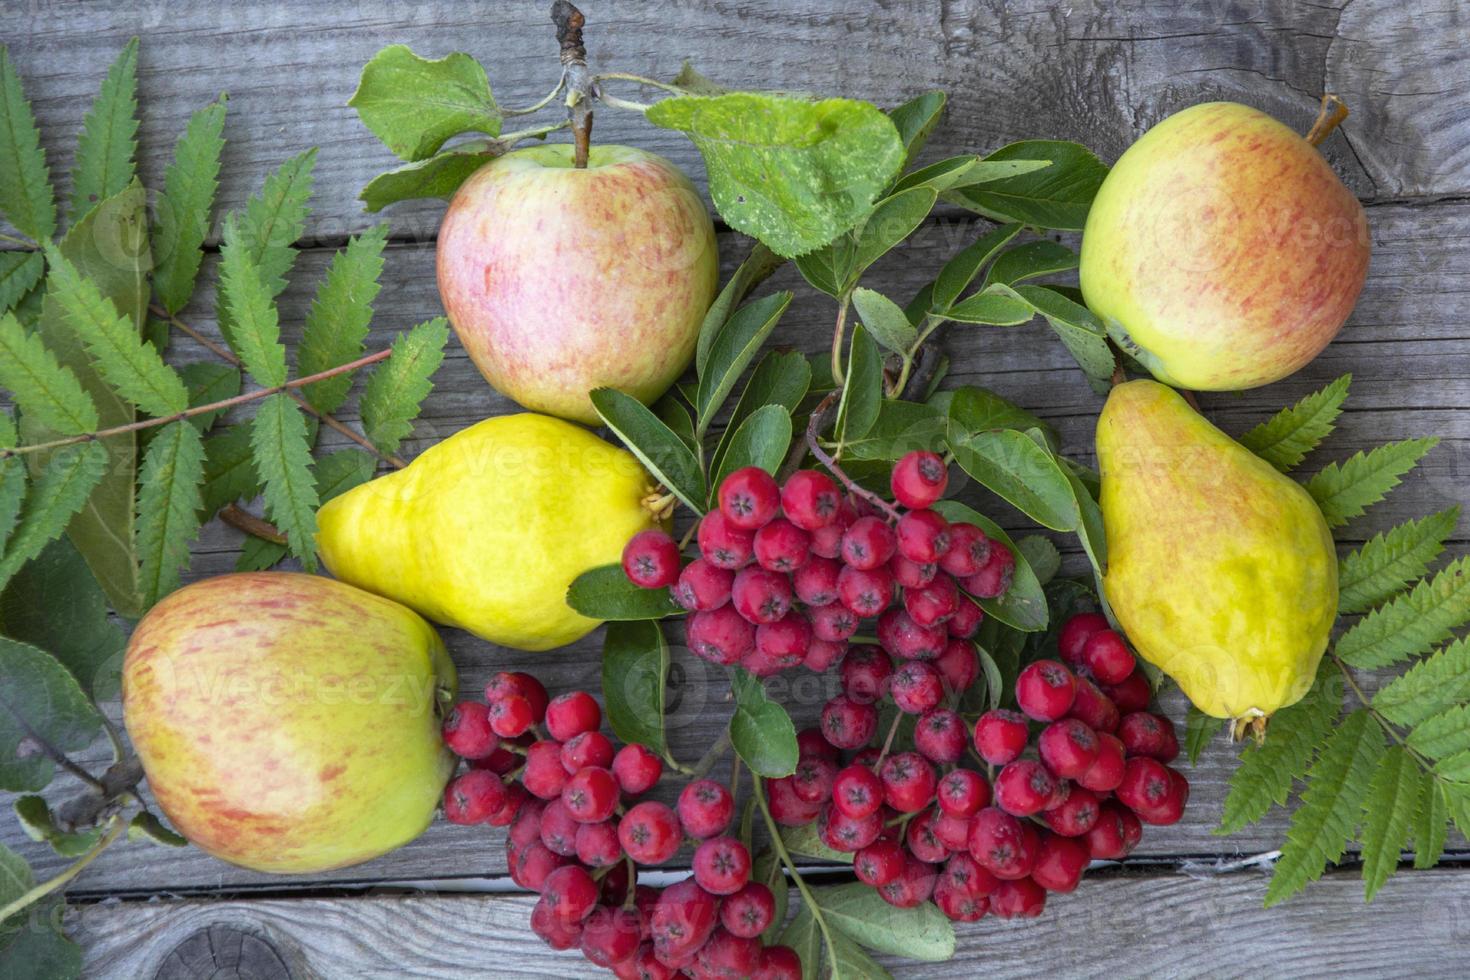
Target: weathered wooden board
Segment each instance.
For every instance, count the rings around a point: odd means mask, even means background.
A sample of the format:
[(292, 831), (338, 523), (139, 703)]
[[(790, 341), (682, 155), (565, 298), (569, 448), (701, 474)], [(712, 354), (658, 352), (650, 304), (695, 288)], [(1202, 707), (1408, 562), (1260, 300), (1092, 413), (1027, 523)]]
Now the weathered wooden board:
[[(591, 67), (670, 79), (688, 57), (706, 74), (730, 85), (836, 93), (893, 105), (934, 87), (950, 92), (950, 118), (933, 142), (933, 153), (976, 152), (1031, 136), (1078, 139), (1112, 160), (1149, 125), (1182, 106), (1209, 99), (1244, 100), (1305, 131), (1324, 89), (1337, 92), (1356, 116), (1324, 149), (1357, 194), (1379, 199), (1470, 194), (1470, 69), (1461, 55), (1470, 17), (1458, 4), (1287, 3), (1270, 0), (1202, 4), (1183, 0), (1126, 3), (962, 0), (843, 4), (782, 0), (718, 3), (599, 0), (585, 3)], [(465, 49), (484, 62), (497, 98), (508, 107), (533, 104), (557, 77), (556, 49), (544, 0), (485, 3), (334, 0), (309, 4), (191, 4), (118, 0), (2, 0), (0, 30), (36, 104), (54, 174), (68, 170), (81, 121), (105, 68), (129, 36), (141, 35), (143, 174), (154, 187), (190, 112), (226, 90), (231, 103), (221, 200), (231, 208), (241, 203), (268, 170), (289, 155), (319, 145), (319, 199), (307, 239), (330, 242), (369, 222), (354, 197), (369, 177), (395, 163), (347, 107), (362, 64), (387, 43), (402, 42), (430, 58)], [(594, 138), (643, 145), (702, 175), (697, 155), (683, 136), (653, 129), (633, 112), (598, 112)], [(436, 233), (437, 208), (412, 204), (392, 212), (395, 238), (427, 241)]]
[[(1347, 874), (1331, 874), (1302, 897), (1270, 910), (1263, 909), (1264, 877), (1250, 872), (1214, 877), (1093, 875), (1069, 896), (1054, 896), (1041, 919), (1021, 921), (986, 920), (958, 927), (959, 953), (948, 963), (921, 963), (878, 957), (898, 975), (931, 978), (1001, 977), (1382, 976), (1464, 977), (1470, 965), (1464, 943), (1470, 897), (1470, 871), (1446, 870), (1399, 876), (1388, 883), (1365, 912), (1359, 880)], [(155, 977), (174, 980), (214, 975), (261, 977), (346, 977), (465, 976), (547, 978), (599, 975), (574, 951), (558, 953), (541, 943), (525, 926), (533, 898), (507, 895), (381, 894), (366, 898), (127, 902), (75, 907), (68, 927), (85, 949), (87, 975), (101, 977)]]

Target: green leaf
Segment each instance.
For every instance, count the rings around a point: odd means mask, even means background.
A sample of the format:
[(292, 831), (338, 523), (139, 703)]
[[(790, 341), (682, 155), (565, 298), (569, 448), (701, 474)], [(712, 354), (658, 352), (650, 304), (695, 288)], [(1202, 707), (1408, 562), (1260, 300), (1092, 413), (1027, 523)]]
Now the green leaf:
[(470, 176), (490, 161), (503, 154), (504, 149), (484, 149), (482, 144), (477, 143), (444, 150), (426, 159), (409, 163), (377, 175), (365, 185), (358, 196), (367, 211), (375, 213), (392, 204), (407, 200), (433, 198), (448, 200)]
[(1043, 317), (1090, 379), (1106, 382), (1114, 371), (1116, 360), (1113, 350), (1109, 347), (1103, 325), (1091, 311), (1056, 288), (1041, 286), (1022, 285), (1015, 288), (1017, 295)]
[(1000, 666), (993, 654), (982, 647), (977, 647), (977, 653), (985, 680), (986, 710), (994, 710), (1000, 706), (1006, 689), (1005, 682)]
[(109, 453), (100, 443), (92, 442), (64, 448), (53, 454), (33, 482), (21, 508), (18, 524), (6, 544), (4, 557), (0, 562), (0, 584), (8, 582), (24, 563), (39, 555), (44, 547), (63, 533), (72, 519), (86, 504), (89, 496), (101, 481), (109, 466)]
[(1409, 592), (1401, 595), (1366, 616), (1340, 637), (1335, 646), (1335, 653), (1350, 665), (1362, 669), (1374, 669), (1385, 667), (1419, 653), (1449, 638), (1452, 630), (1470, 621), (1470, 556), (1448, 565), (1431, 579), (1421, 581)]
[(307, 203), (313, 186), (316, 149), (312, 148), (288, 160), (266, 177), (260, 192), (249, 199), (243, 216), (238, 219), (239, 244), (246, 248), (271, 296), (278, 295), (286, 286), (285, 273), (291, 268), (297, 253), (292, 244), (303, 234), (310, 209)]
[(17, 931), (14, 939), (7, 943), (0, 939), (0, 977), (4, 980), (75, 980), (82, 975), (82, 949), (60, 931), (59, 917), (54, 910), (56, 903), (51, 903), (42, 908), (35, 908), (29, 914), (29, 925)]
[(1044, 536), (1032, 534), (1017, 540), (1017, 548), (1040, 582), (1044, 587), (1057, 573), (1061, 566), (1061, 556), (1055, 544)]
[(1357, 827), (1375, 769), (1386, 748), (1383, 730), (1367, 711), (1361, 710), (1349, 714), (1330, 736), (1309, 771), (1299, 806), (1292, 815), (1291, 824), (1266, 893), (1265, 906), (1270, 907), (1300, 891), (1306, 884), (1320, 877), (1328, 863), (1336, 863), (1342, 856)]
[(1030, 140), (1009, 144), (986, 156), (984, 161), (1027, 160), (1049, 160), (1049, 166), (1007, 179), (948, 192), (945, 198), (998, 221), (1017, 221), (1037, 228), (1082, 231), (1092, 201), (1107, 173), (1107, 168), (1091, 151), (1076, 143), (1047, 140)]
[(2, 251), (0, 255), (0, 314), (8, 312), (41, 281), (45, 268), (44, 258), (39, 251)]
[(711, 482), (713, 487), (718, 487), (729, 474), (745, 466), (758, 466), (775, 476), (780, 468), (792, 440), (792, 420), (788, 410), (780, 405), (766, 405), (742, 421), (731, 440)]
[(43, 798), (36, 795), (25, 795), (14, 800), (14, 810), (24, 832), (34, 841), (50, 844), (57, 854), (66, 857), (76, 857), (86, 852), (99, 840), (103, 833), (98, 829), (83, 830), (74, 832), (64, 830), (57, 826), (53, 814)]
[(706, 497), (704, 477), (692, 450), (644, 405), (625, 393), (609, 388), (599, 388), (592, 391), (589, 396), (600, 416), (624, 444), (662, 485), (671, 491), (696, 514), (704, 514)]
[(1007, 224), (992, 230), (952, 257), (945, 263), (935, 281), (928, 307), (932, 312), (941, 313), (949, 309), (996, 253), (1018, 234), (1022, 226), (1018, 224)]
[(1207, 715), (1191, 704), (1188, 709), (1186, 720), (1186, 732), (1185, 743), (1187, 755), (1191, 766), (1196, 765), (1200, 755), (1208, 744), (1219, 732), (1224, 724), (1224, 720)]
[(581, 573), (571, 584), (567, 593), (567, 605), (588, 618), (606, 621), (633, 621), (658, 619), (682, 613), (682, 608), (674, 604), (667, 588), (645, 589), (629, 581), (620, 564), (614, 563), (593, 568)]
[(20, 231), (39, 243), (52, 238), (56, 229), (56, 207), (45, 156), (30, 105), (25, 98), (19, 78), (5, 46), (0, 45), (0, 212)]
[[(751, 879), (765, 885), (773, 894), (775, 905), (771, 923), (760, 937), (763, 944), (769, 945), (777, 942), (777, 938), (784, 927), (790, 898), (790, 890), (783, 872), (783, 863), (773, 850), (767, 849), (758, 854), (752, 866)], [(752, 797), (748, 804), (756, 803)]]
[(317, 460), (315, 464), (315, 472), (317, 492), (322, 504), (370, 480), (376, 468), (376, 462), (374, 458), (361, 450), (348, 448), (330, 453)]
[(661, 754), (667, 751), (664, 728), (666, 679), (669, 667), (669, 647), (657, 622), (644, 621), (614, 622), (607, 627), (602, 660), (602, 686), (609, 724), (616, 736), (626, 744), (641, 744)]
[(950, 920), (932, 903), (925, 902), (908, 909), (898, 909), (888, 904), (876, 890), (860, 882), (815, 889), (813, 893), (829, 925), (867, 947), (882, 953), (928, 962), (942, 962), (952, 958), (956, 949), (955, 934)]
[(937, 194), (932, 188), (916, 187), (895, 193), (879, 202), (868, 216), (860, 228), (853, 232), (854, 242), (853, 256), (845, 286), (850, 287), (867, 268), (910, 235), (925, 219), (933, 208)]
[(874, 290), (860, 287), (853, 291), (851, 301), (864, 327), (873, 338), (884, 347), (899, 354), (905, 354), (917, 341), (917, 329), (909, 321), (902, 308), (891, 300)]
[(316, 569), (314, 540), (317, 528), (315, 514), (320, 504), (311, 470), (312, 461), (306, 423), (296, 403), (282, 392), (263, 399), (251, 427), (251, 444), (256, 469), (264, 482), (264, 498), (268, 515), (288, 540), (292, 554), (301, 559), (308, 572)]
[(93, 358), (98, 372), (120, 394), (148, 414), (159, 417), (180, 413), (188, 407), (188, 390), (176, 371), (164, 363), (157, 349), (142, 339), (137, 325), (129, 315), (123, 314), (53, 246), (48, 246), (48, 300), (54, 300), (66, 325), (77, 335)]
[(1016, 561), (1010, 589), (998, 598), (976, 600), (989, 617), (1023, 632), (1035, 632), (1046, 628), (1048, 620), (1048, 603), (1040, 580), (1030, 565), (1026, 555), (1003, 529), (989, 518), (954, 500), (941, 500), (932, 507), (950, 522), (968, 522), (979, 526), (989, 538), (1003, 544), (1015, 553)]
[(1087, 487), (1073, 468), (1063, 465), (1063, 472), (1071, 486), (1079, 517), (1076, 533), (1097, 575), (1102, 576), (1106, 574), (1108, 558), (1108, 548), (1104, 521), (1098, 497)]
[(880, 404), (877, 419), (861, 439), (843, 443), (844, 458), (850, 460), (896, 460), (914, 449), (943, 452), (946, 428), (946, 417), (932, 405), (885, 398)]
[(807, 824), (790, 827), (782, 827), (780, 835), (783, 843), (789, 853), (835, 864), (853, 864), (855, 855), (851, 852), (841, 852), (828, 847), (822, 841), (817, 821)]
[(254, 572), (267, 570), (278, 564), (288, 556), (290, 550), (284, 545), (248, 534), (243, 537), (240, 554), (234, 566), (234, 572)]
[(1278, 710), (1271, 718), (1268, 738), (1260, 745), (1250, 744), (1242, 751), (1239, 764), (1230, 777), (1230, 785), (1217, 834), (1232, 834), (1261, 819), (1273, 805), (1284, 805), (1295, 779), (1306, 773), (1318, 747), (1333, 729), (1341, 708), (1341, 697), (1338, 693), (1332, 668), (1323, 665), (1308, 693), (1297, 703)]
[(852, 332), (846, 376), (838, 407), (836, 429), (839, 440), (860, 439), (866, 435), (876, 420), (883, 401), (883, 367), (882, 354), (862, 326), (855, 326)]
[(831, 973), (832, 980), (892, 980), (892, 974), (874, 960), (853, 940), (843, 933), (834, 933), (831, 938), (828, 963)]
[(697, 375), (704, 376), (711, 347), (732, 313), (754, 287), (767, 278), (786, 261), (759, 242), (755, 242), (746, 257), (736, 269), (707, 311), (698, 337), (695, 362)]
[(844, 99), (813, 101), (768, 94), (736, 93), (712, 97), (690, 96), (660, 100), (645, 115), (654, 126), (686, 132), (705, 159), (711, 196), (720, 215), (733, 227), (765, 243), (775, 254), (790, 258), (821, 247), (854, 225), (870, 208), (903, 164), (906, 149), (892, 121), (872, 104)]
[(261, 480), (255, 467), (251, 441), (251, 425), (238, 423), (205, 439), (206, 461), (203, 494), (205, 515), (211, 515), (235, 500), (252, 498), (260, 493)]
[(761, 682), (738, 666), (733, 672), (732, 687), (736, 700), (736, 709), (728, 724), (731, 742), (736, 752), (755, 774), (767, 778), (778, 778), (794, 773), (798, 760), (798, 748), (795, 729), (783, 705), (768, 699)]
[(947, 98), (943, 91), (935, 90), (925, 93), (901, 105), (889, 110), (888, 114), (896, 129), (905, 151), (902, 167), (907, 167), (917, 155), (940, 120)]
[(160, 819), (150, 812), (143, 811), (134, 815), (129, 824), (126, 837), (130, 843), (144, 841), (168, 847), (184, 847), (189, 845), (187, 839), (164, 826)]
[(1421, 770), (1409, 751), (1395, 744), (1383, 754), (1374, 772), (1367, 796), (1363, 804), (1362, 827), (1362, 871), (1365, 884), (1365, 901), (1369, 902), (1396, 867), (1401, 853), (1407, 842), (1412, 818), (1421, 798)]
[(433, 388), (431, 378), (442, 362), (449, 335), (448, 322), (443, 316), (419, 324), (395, 338), (390, 357), (376, 366), (365, 385), (360, 400), (360, 409), (363, 427), (368, 438), (384, 455), (396, 452), (404, 438), (413, 432), (412, 420), (419, 415), (422, 403)]
[(1375, 537), (1339, 561), (1339, 613), (1346, 614), (1366, 612), (1393, 597), (1409, 583), (1424, 576), (1429, 566), (1443, 550), (1445, 542), (1458, 523), (1460, 507), (1456, 506), (1416, 521), (1411, 520)]
[(1438, 781), (1426, 774), (1420, 776), (1420, 797), (1414, 812), (1412, 831), (1415, 852), (1414, 867), (1421, 870), (1433, 867), (1440, 859), (1444, 850), (1447, 834), (1448, 812), (1444, 795), (1439, 788)]
[(1347, 395), (1352, 376), (1346, 373), (1322, 389), (1304, 397), (1293, 406), (1282, 410), (1268, 420), (1242, 435), (1238, 441), (1249, 450), (1284, 473), (1296, 467), (1333, 429)]
[(1411, 728), (1457, 703), (1470, 701), (1470, 639), (1461, 638), (1421, 661), (1380, 689), (1373, 698), (1373, 707), (1392, 723)]
[(80, 751), (88, 747), (100, 731), (102, 719), (70, 673), (51, 655), (26, 643), (0, 637), (0, 791), (37, 792), (51, 781), (55, 765), (49, 756), (39, 752), (21, 752), (21, 742), (38, 738), (63, 753)]
[(71, 215), (73, 220), (82, 216), (100, 201), (123, 190), (135, 176), (134, 157), (138, 125), (136, 100), (138, 37), (132, 37), (112, 64), (97, 96), (85, 118), (71, 175), (72, 185)]
[(963, 183), (966, 175), (979, 164), (979, 156), (972, 154), (955, 156), (941, 160), (905, 174), (891, 189), (895, 193), (921, 187), (931, 189), (937, 193)]
[[(17, 523), (28, 485), (28, 472), (24, 459), (14, 457), (0, 461), (0, 557), (5, 553), (5, 545)], [(14, 439), (9, 440), (13, 445)], [(7, 421), (9, 416), (5, 414)]]
[(803, 904), (798, 910), (791, 922), (781, 933), (779, 944), (790, 947), (797, 953), (802, 964), (802, 980), (816, 980), (819, 975), (818, 968), (822, 953), (822, 943), (820, 931), (810, 909)]
[(1330, 527), (1337, 527), (1364, 513), (1367, 507), (1379, 501), (1400, 482), (1399, 478), (1413, 468), (1424, 455), (1438, 443), (1438, 439), (1433, 437), (1407, 440), (1382, 445), (1365, 454), (1361, 450), (1342, 464), (1331, 463), (1308, 481), (1306, 487), (1317, 502)]
[(1054, 241), (1043, 239), (1024, 243), (1001, 254), (992, 264), (987, 274), (986, 284), (997, 282), (1012, 285), (1025, 280), (1072, 270), (1078, 268), (1079, 256), (1075, 251)]
[(218, 297), (220, 326), (226, 340), (252, 378), (264, 387), (278, 387), (287, 380), (285, 349), (281, 343), (277, 310), (260, 268), (252, 256), (250, 247), (243, 243), (236, 216), (232, 213), (226, 219), (219, 271)]
[(1034, 315), (1031, 305), (1017, 295), (1014, 290), (1002, 284), (996, 284), (987, 287), (953, 305), (942, 314), (945, 318), (965, 323), (1001, 326), (1011, 326), (1023, 324), (1031, 320)]
[(976, 386), (965, 386), (954, 390), (950, 396), (947, 409), (948, 419), (957, 431), (966, 435), (987, 431), (1005, 429), (1021, 431), (1036, 429), (1044, 434), (1049, 445), (1056, 447), (1059, 443), (1059, 437), (1050, 423), (1011, 402), (990, 389)]
[(949, 444), (957, 462), (970, 475), (1041, 525), (1056, 530), (1067, 531), (1077, 527), (1080, 517), (1077, 501), (1067, 476), (1054, 456), (1025, 433), (1004, 429), (971, 433), (956, 432), (952, 429), (949, 436)]
[(697, 432), (703, 434), (742, 374), (787, 309), (794, 295), (789, 291), (783, 291), (754, 300), (737, 310), (723, 325), (711, 343), (699, 379), (698, 392), (694, 402), (697, 416)]
[(1429, 717), (1413, 728), (1408, 735), (1407, 744), (1417, 751), (1436, 759), (1447, 759), (1470, 749), (1470, 705), (1461, 705), (1447, 708)]
[[(382, 254), (387, 234), (387, 225), (381, 224), (350, 239), (346, 248), (335, 254), (325, 278), (320, 283), (306, 320), (297, 354), (298, 373), (305, 377), (342, 365), (362, 356), (373, 311), (372, 305), (379, 292), (379, 277), (383, 268)], [(352, 384), (352, 373), (345, 373), (304, 387), (303, 394), (312, 406), (324, 413), (334, 412), (345, 403)]]
[(27, 416), (63, 435), (77, 435), (98, 430), (98, 415), (96, 406), (73, 372), (59, 362), (38, 334), (28, 334), (12, 313), (0, 313), (0, 383)]
[(406, 45), (396, 44), (383, 48), (364, 66), (358, 87), (347, 104), (356, 109), (364, 124), (396, 155), (407, 161), (421, 160), (433, 154), (451, 137), (470, 130), (497, 137), (501, 130), (501, 117), (483, 67), (468, 54), (457, 52), (435, 61), (416, 56)]
[[(188, 391), (188, 403), (191, 408), (212, 404), (235, 397), (241, 392), (242, 378), (239, 370), (229, 365), (210, 361), (186, 363), (178, 369)], [(192, 416), (187, 420), (202, 434), (207, 433), (226, 410), (221, 409)]]
[(153, 286), (160, 303), (172, 315), (186, 306), (193, 293), (203, 254), (202, 246), (209, 232), (224, 141), (222, 134), (226, 115), (226, 97), (222, 95), (218, 100), (196, 111), (175, 146), (173, 157), (165, 172), (163, 190), (157, 201), (152, 236), (152, 249), (155, 259)]
[(164, 426), (149, 444), (140, 475), (138, 530), (138, 551), (141, 565), (140, 576), (145, 606), (151, 606), (179, 585), (181, 572), (189, 563), (189, 548), (200, 529), (199, 512), (202, 506), (200, 487), (204, 477), (205, 450), (200, 432), (187, 422), (179, 421)]
[[(768, 406), (782, 406), (789, 415), (795, 412), (810, 388), (812, 372), (806, 357), (797, 352), (769, 351), (757, 364), (738, 401), (711, 457), (711, 471), (720, 472), (730, 443), (742, 422), (759, 409)], [(691, 424), (688, 441), (693, 443), (694, 433)]]

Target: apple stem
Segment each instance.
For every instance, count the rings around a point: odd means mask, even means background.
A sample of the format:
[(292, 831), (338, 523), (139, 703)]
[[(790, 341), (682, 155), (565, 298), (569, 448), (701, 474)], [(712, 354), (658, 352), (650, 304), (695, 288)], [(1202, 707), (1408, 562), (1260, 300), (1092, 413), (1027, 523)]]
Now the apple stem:
[(1304, 138), (1315, 147), (1319, 145), (1349, 116), (1349, 109), (1338, 96), (1332, 93), (1324, 93), (1318, 115), (1311, 128)]
[(596, 86), (586, 64), (586, 54), (582, 31), (586, 19), (578, 8), (567, 0), (556, 0), (551, 9), (551, 20), (555, 23), (567, 88), (566, 103), (574, 137), (574, 168), (585, 169), (588, 163), (593, 115), (591, 105)]

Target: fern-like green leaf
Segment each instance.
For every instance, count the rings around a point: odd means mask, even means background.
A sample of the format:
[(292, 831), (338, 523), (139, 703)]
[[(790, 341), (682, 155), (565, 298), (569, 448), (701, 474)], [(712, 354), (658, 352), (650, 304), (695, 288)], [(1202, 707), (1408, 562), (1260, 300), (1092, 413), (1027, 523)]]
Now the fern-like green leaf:
[(1470, 750), (1470, 705), (1458, 705), (1436, 713), (1410, 730), (1406, 743), (1416, 751), (1435, 759), (1446, 759)]
[(1373, 707), (1390, 722), (1411, 728), (1458, 703), (1470, 702), (1470, 639), (1461, 638), (1449, 644), (1431, 656), (1419, 662), (1379, 690), (1373, 698)]
[(439, 317), (416, 326), (395, 340), (390, 357), (376, 367), (365, 386), (360, 402), (362, 422), (367, 436), (380, 451), (386, 454), (395, 452), (403, 439), (412, 432), (412, 420), (418, 416), (422, 402), (432, 388), (431, 377), (440, 365), (448, 338), (447, 320)]
[(9, 312), (40, 282), (45, 270), (44, 258), (39, 251), (5, 251), (0, 253), (0, 313)]
[(177, 421), (164, 426), (149, 443), (141, 469), (138, 511), (138, 550), (140, 562), (140, 584), (146, 605), (151, 606), (179, 585), (181, 569), (188, 565), (189, 548), (200, 527), (199, 514), (202, 504), (200, 488), (204, 474), (205, 447), (199, 431), (187, 421)]
[(291, 246), (303, 233), (310, 210), (307, 203), (313, 187), (316, 149), (311, 149), (288, 160), (266, 178), (260, 193), (249, 200), (239, 223), (239, 242), (248, 247), (251, 259), (259, 269), (261, 278), (272, 297), (279, 295), (286, 285), (285, 275), (295, 261), (296, 250)]
[(1303, 398), (1293, 406), (1279, 412), (1266, 422), (1257, 426), (1240, 437), (1240, 443), (1279, 470), (1286, 472), (1296, 467), (1332, 430), (1348, 392), (1352, 376), (1348, 374), (1340, 377), (1324, 388)]
[(251, 442), (251, 425), (242, 423), (230, 426), (209, 436), (205, 441), (206, 459), (203, 493), (203, 517), (208, 518), (227, 505), (238, 500), (253, 498), (261, 492), (261, 481), (255, 466)]
[(156, 418), (183, 412), (188, 406), (187, 388), (177, 372), (163, 361), (156, 347), (143, 340), (132, 318), (123, 314), (54, 246), (48, 246), (48, 296), (58, 304), (67, 325), (80, 339), (93, 358), (100, 374), (121, 396)]
[(0, 586), (8, 581), (25, 563), (38, 555), (46, 545), (64, 532), (71, 519), (86, 503), (88, 497), (106, 472), (109, 462), (109, 453), (99, 442), (90, 442), (63, 448), (53, 455), (32, 485), (21, 508), (17, 526), (6, 545), (4, 556), (0, 561)]
[(288, 548), (284, 545), (247, 534), (241, 546), (241, 552), (234, 566), (235, 572), (254, 572), (268, 570), (283, 560), (288, 554)]
[(1449, 638), (1452, 630), (1470, 621), (1470, 555), (1447, 565), (1431, 579), (1422, 580), (1410, 591), (1399, 596), (1367, 615), (1339, 638), (1335, 647), (1336, 654), (1352, 666), (1362, 669), (1378, 669), (1425, 652), (1432, 646)]
[(1379, 501), (1400, 483), (1399, 478), (1413, 468), (1424, 455), (1438, 443), (1437, 437), (1404, 440), (1379, 446), (1367, 453), (1360, 451), (1341, 464), (1331, 463), (1308, 481), (1306, 487), (1318, 504), (1330, 527), (1337, 527), (1364, 513), (1366, 508)]
[[(297, 353), (298, 374), (303, 377), (318, 373), (361, 357), (373, 312), (372, 305), (379, 291), (378, 279), (383, 267), (382, 251), (386, 240), (387, 226), (381, 224), (350, 240), (346, 249), (336, 253), (325, 277), (319, 286), (305, 325)], [(335, 412), (345, 402), (352, 384), (351, 374), (342, 374), (304, 387), (303, 394), (314, 407), (325, 413)]]
[[(180, 366), (179, 372), (187, 387), (190, 408), (196, 408), (228, 400), (240, 394), (243, 379), (239, 370), (229, 365), (211, 361), (200, 361)], [(190, 416), (189, 421), (202, 434), (207, 433), (227, 409), (220, 409)]]
[(1459, 506), (1423, 518), (1402, 523), (1385, 534), (1379, 534), (1339, 562), (1339, 612), (1343, 614), (1363, 613), (1386, 601), (1411, 582), (1422, 577), (1444, 548), (1444, 543), (1458, 523)]
[(1439, 781), (1423, 773), (1420, 778), (1420, 798), (1413, 817), (1412, 837), (1415, 854), (1414, 867), (1421, 870), (1433, 867), (1441, 859), (1446, 841), (1449, 815)]
[(39, 243), (51, 238), (56, 232), (56, 206), (45, 155), (31, 108), (24, 95), (21, 83), (5, 46), (0, 44), (0, 212), (18, 229)]
[(1270, 907), (1288, 898), (1322, 875), (1328, 863), (1338, 862), (1355, 833), (1376, 767), (1385, 750), (1385, 737), (1381, 727), (1366, 710), (1358, 710), (1349, 715), (1331, 735), (1309, 771), (1299, 807), (1293, 812), (1290, 826), (1266, 893), (1265, 906)]
[(170, 314), (177, 313), (191, 298), (203, 255), (202, 246), (208, 233), (224, 142), (222, 135), (226, 114), (226, 99), (223, 95), (219, 100), (195, 112), (175, 147), (173, 158), (165, 172), (163, 190), (157, 202), (156, 217), (150, 228), (154, 260), (153, 285), (159, 301)]
[(248, 245), (243, 243), (236, 216), (231, 214), (226, 221), (221, 252), (218, 294), (220, 307), (219, 322), (225, 338), (251, 376), (264, 387), (277, 387), (284, 383), (287, 375), (285, 349), (279, 341), (279, 323), (272, 292), (267, 288), (262, 272)]
[(1439, 780), (1435, 780), (1449, 817), (1463, 836), (1470, 836), (1470, 785)]
[(252, 425), (252, 448), (256, 468), (264, 483), (264, 498), (268, 515), (287, 538), (292, 553), (301, 559), (308, 570), (314, 571), (316, 567), (314, 538), (316, 533), (315, 514), (319, 501), (311, 469), (312, 461), (306, 423), (296, 403), (286, 393), (278, 393), (263, 400)]
[(102, 200), (120, 192), (130, 183), (135, 174), (134, 158), (138, 125), (136, 101), (138, 38), (134, 37), (127, 44), (111, 66), (98, 94), (85, 118), (72, 171), (71, 217), (75, 221)]
[(1396, 745), (1389, 748), (1379, 760), (1363, 805), (1362, 830), (1362, 872), (1365, 885), (1365, 901), (1370, 902), (1395, 868), (1409, 837), (1411, 820), (1420, 801), (1423, 773), (1411, 754), (1401, 746)]
[(323, 504), (372, 478), (376, 465), (374, 458), (361, 450), (353, 449), (343, 449), (324, 456), (316, 462), (316, 483), (318, 495)]
[(0, 314), (0, 384), (28, 416), (63, 435), (78, 435), (97, 430), (98, 416), (95, 404), (71, 370), (62, 365), (37, 334), (29, 334), (12, 313)]
[(1306, 774), (1316, 750), (1331, 731), (1341, 709), (1341, 702), (1331, 681), (1330, 668), (1322, 666), (1313, 686), (1300, 701), (1276, 712), (1271, 719), (1266, 740), (1262, 745), (1248, 745), (1241, 753), (1240, 762), (1230, 777), (1230, 785), (1217, 834), (1232, 834), (1259, 820), (1275, 805), (1285, 805), (1294, 780)]
[(28, 472), (24, 460), (17, 457), (0, 460), (0, 555), (5, 554), (5, 545), (16, 526), (28, 484)]

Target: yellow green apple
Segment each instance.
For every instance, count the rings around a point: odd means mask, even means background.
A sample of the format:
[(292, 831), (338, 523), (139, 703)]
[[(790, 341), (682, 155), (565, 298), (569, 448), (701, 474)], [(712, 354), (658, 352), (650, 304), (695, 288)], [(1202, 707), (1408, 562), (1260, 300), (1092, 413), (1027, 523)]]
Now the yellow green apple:
[(459, 188), (448, 208), (438, 236), (437, 277), (443, 305), (465, 349), (490, 384), (528, 409), (588, 423), (600, 422), (587, 394), (599, 386), (615, 387), (647, 403), (662, 394), (691, 362), (702, 320), (717, 287), (718, 259), (713, 224), (695, 189), (674, 164), (652, 153), (616, 145), (593, 146), (586, 169), (574, 169), (571, 145), (550, 145), (513, 151), (486, 164)]
[(1365, 212), (1312, 143), (1271, 116), (1242, 104), (1215, 102), (1190, 107), (1158, 123), (1124, 153), (1099, 189), (1084, 226), (1079, 275), (1085, 300), (1120, 344), (1164, 383), (1200, 390), (1236, 390), (1267, 384), (1299, 370), (1332, 340), (1350, 314), (1365, 279), (1370, 250)]
[(125, 723), (155, 799), (178, 831), (209, 854), (255, 871), (310, 874), (366, 861), (411, 841), (429, 825), (455, 762), (441, 740), (438, 706), (454, 697), (456, 673), (434, 628), (402, 605), (325, 577), (270, 572), (219, 576), (179, 589), (150, 609), (128, 641), (122, 680)]

